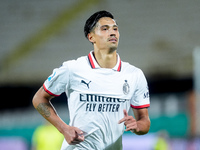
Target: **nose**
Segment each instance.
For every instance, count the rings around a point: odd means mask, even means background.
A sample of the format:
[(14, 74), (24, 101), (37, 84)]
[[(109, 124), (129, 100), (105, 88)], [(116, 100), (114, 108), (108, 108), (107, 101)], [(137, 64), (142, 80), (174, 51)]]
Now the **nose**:
[(112, 29), (111, 31), (110, 29), (110, 36), (116, 36), (116, 31)]
[(112, 30), (110, 32), (110, 36), (116, 36), (116, 31)]
[(110, 34), (111, 38), (113, 35), (115, 38), (116, 34), (112, 33)]

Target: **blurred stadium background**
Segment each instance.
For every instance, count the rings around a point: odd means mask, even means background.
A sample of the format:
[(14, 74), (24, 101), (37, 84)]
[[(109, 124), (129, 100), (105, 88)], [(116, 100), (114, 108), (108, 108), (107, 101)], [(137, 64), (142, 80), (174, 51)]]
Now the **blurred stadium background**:
[[(171, 1), (161, 0), (96, 0), (36, 0), (32, 1), (22, 0), (0, 0), (0, 92), (1, 96), (0, 113), (0, 150), (13, 150), (12, 146), (17, 150), (31, 150), (33, 133), (38, 126), (44, 123), (44, 119), (39, 115), (33, 107), (31, 101), (33, 96), (37, 90), (51, 73), (54, 68), (60, 66), (63, 61), (74, 59), (83, 55), (87, 55), (92, 49), (92, 45), (84, 38), (83, 28), (85, 21), (90, 15), (98, 10), (107, 10), (113, 13), (119, 25), (120, 33), (120, 41), (118, 52), (123, 60), (127, 61), (143, 70), (145, 74), (149, 84), (151, 100), (151, 106), (149, 110), (151, 121), (151, 128), (149, 134), (138, 137), (128, 132), (124, 133), (123, 144), (124, 142), (124, 150), (153, 150), (160, 137), (164, 137), (170, 150), (200, 150), (200, 133), (199, 112), (200, 100), (198, 94), (200, 90), (200, 66), (200, 4), (200, 0), (175, 0)], [(57, 98), (52, 101), (62, 119), (69, 122), (66, 98), (63, 93), (61, 97)]]

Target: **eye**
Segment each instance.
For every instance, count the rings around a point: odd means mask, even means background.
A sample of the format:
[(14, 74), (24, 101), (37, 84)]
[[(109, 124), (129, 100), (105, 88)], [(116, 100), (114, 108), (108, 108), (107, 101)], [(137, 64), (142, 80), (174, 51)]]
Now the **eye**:
[(101, 29), (105, 31), (108, 29), (106, 28)]

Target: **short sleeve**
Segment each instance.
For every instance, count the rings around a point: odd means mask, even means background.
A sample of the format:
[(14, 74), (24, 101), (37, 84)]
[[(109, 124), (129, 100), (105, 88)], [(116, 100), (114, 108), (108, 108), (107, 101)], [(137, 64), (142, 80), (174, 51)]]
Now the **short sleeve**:
[(63, 63), (63, 65), (59, 68), (55, 68), (53, 71), (53, 72), (47, 79), (44, 83), (43, 86), (45, 91), (51, 95), (54, 96), (58, 96), (62, 94), (62, 93), (66, 91), (66, 87), (68, 86), (69, 76), (69, 70), (67, 66), (67, 63)]
[(131, 107), (134, 108), (138, 109), (141, 108), (149, 107), (150, 105), (149, 89), (148, 86), (146, 79), (142, 71), (139, 68), (136, 82), (136, 88), (133, 96), (131, 100)]

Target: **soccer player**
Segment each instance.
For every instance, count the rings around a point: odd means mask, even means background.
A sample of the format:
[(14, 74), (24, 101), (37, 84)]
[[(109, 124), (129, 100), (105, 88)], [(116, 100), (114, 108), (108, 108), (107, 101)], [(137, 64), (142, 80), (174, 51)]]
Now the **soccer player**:
[[(145, 77), (143, 73), (140, 69), (125, 62), (123, 62), (117, 52), (119, 37), (119, 33), (118, 26), (112, 14), (106, 11), (98, 11), (91, 16), (85, 23), (84, 32), (86, 37), (92, 44), (94, 49), (86, 56), (83, 56), (77, 59), (64, 62), (62, 66), (53, 70), (53, 72), (44, 83), (42, 87), (38, 90), (33, 99), (33, 104), (39, 113), (52, 124), (64, 135), (65, 139), (62, 145), (62, 150), (78, 150), (82, 149), (93, 150), (122, 150), (122, 135), (124, 131), (130, 131), (136, 134), (140, 135), (148, 133), (150, 126), (150, 121), (147, 108), (150, 106), (148, 85)], [(50, 102), (53, 97), (58, 96), (64, 92), (67, 94), (70, 119), (69, 125), (64, 122), (58, 115)], [(132, 108), (135, 117), (127, 115), (130, 108)]]

